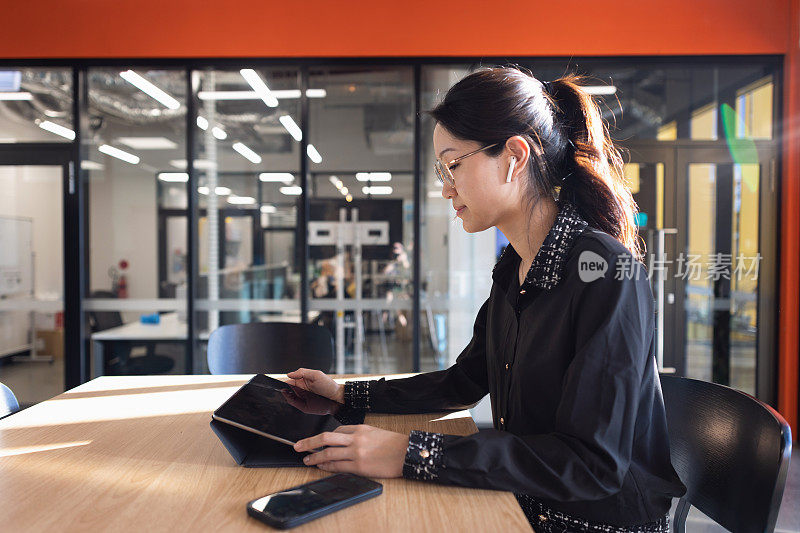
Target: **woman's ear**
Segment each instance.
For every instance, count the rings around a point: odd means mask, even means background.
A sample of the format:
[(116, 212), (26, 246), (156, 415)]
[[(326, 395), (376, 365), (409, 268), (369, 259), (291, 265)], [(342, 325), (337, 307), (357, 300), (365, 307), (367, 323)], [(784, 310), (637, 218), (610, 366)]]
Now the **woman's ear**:
[[(509, 165), (509, 171), (505, 182), (510, 182), (526, 167), (530, 158), (530, 146), (526, 140), (520, 136), (513, 136), (506, 141), (505, 148), (505, 152)], [(514, 159), (513, 165), (511, 159)]]

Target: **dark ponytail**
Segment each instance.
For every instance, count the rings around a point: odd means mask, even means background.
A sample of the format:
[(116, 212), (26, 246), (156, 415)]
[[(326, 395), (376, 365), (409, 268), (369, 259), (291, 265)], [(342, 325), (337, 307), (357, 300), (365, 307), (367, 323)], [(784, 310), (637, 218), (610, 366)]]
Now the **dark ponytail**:
[(563, 182), (560, 198), (565, 198), (572, 203), (589, 224), (600, 229), (613, 236), (629, 249), (636, 258), (641, 260), (643, 255), (635, 219), (638, 208), (629, 189), (624, 182), (623, 159), (613, 143), (596, 102), (581, 86), (582, 78), (575, 75), (569, 75), (548, 83), (545, 87), (554, 107), (556, 119), (572, 150), (570, 174)]
[(500, 143), (498, 147), (488, 150), (488, 155), (495, 156), (501, 153), (508, 138), (518, 135), (526, 139), (531, 149), (528, 195), (530, 209), (534, 207), (544, 193), (572, 203), (587, 223), (617, 238), (639, 261), (644, 257), (635, 222), (637, 207), (630, 191), (624, 182), (622, 157), (613, 144), (596, 102), (581, 86), (582, 77), (569, 75), (543, 85), (529, 72), (516, 68), (483, 68), (463, 78), (450, 89), (441, 103), (430, 112), (431, 116), (454, 136), (486, 145)]

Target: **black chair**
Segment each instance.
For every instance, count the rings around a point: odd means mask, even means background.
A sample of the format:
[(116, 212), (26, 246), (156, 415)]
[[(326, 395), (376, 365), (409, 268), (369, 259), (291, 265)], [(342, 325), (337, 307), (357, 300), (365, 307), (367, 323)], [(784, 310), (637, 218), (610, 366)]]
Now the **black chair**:
[(0, 383), (0, 418), (3, 418), (14, 413), (19, 410), (19, 404), (11, 389), (2, 383)]
[[(127, 341), (115, 341), (108, 343), (111, 347), (105, 355), (104, 370), (105, 375), (147, 375), (168, 373), (176, 364), (173, 358), (155, 353), (156, 349), (155, 343), (142, 341), (131, 342)], [(89, 318), (90, 328), (93, 333), (124, 325), (121, 315), (118, 311), (89, 311)], [(108, 291), (95, 291), (91, 293), (91, 298), (115, 298), (114, 294)], [(131, 357), (132, 348), (142, 346), (146, 348), (146, 356)]]
[(673, 522), (673, 532), (684, 533), (689, 507), (694, 506), (720, 525), (733, 532), (770, 532), (774, 530), (787, 477), (791, 453), (791, 431), (786, 421), (771, 407), (744, 393), (721, 385), (677, 376), (662, 375), (661, 380), (666, 410), (672, 463), (687, 489), (686, 495), (679, 501)]
[(328, 329), (320, 326), (309, 324), (274, 322), (261, 323), (233, 324), (219, 327), (209, 337), (207, 355), (208, 367), (211, 374), (287, 373), (301, 367), (316, 369), (329, 372), (334, 361), (333, 338)]

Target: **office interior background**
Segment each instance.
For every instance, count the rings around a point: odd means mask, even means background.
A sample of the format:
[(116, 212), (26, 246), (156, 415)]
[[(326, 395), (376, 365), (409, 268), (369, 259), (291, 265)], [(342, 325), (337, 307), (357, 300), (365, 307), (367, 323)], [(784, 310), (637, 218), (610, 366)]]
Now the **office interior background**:
[[(337, 373), (400, 373), (449, 367), (471, 338), (474, 317), (489, 292), (492, 268), (506, 240), (496, 229), (468, 236), (459, 225), (434, 178), (430, 110), (457, 80), (480, 66), (514, 63), (529, 68), (540, 80), (553, 80), (569, 70), (585, 74), (626, 157), (625, 175), (641, 210), (638, 224), (649, 254), (664, 253), (666, 269), (649, 263), (661, 317), (659, 358), (665, 371), (730, 385), (776, 406), (798, 433), (798, 137), (792, 134), (798, 105), (798, 2), (678, 4), (662, 14), (662, 6), (621, 2), (616, 18), (583, 3), (574, 18), (563, 6), (514, 6), (523, 16), (514, 18), (451, 2), (433, 11), (416, 2), (405, 14), (390, 6), (356, 5), (356, 18), (322, 2), (310, 2), (315, 21), (294, 20), (290, 12), (276, 9), (269, 30), (242, 13), (264, 9), (251, 2), (234, 15), (180, 1), (161, 7), (152, 20), (141, 3), (120, 2), (115, 23), (99, 15), (100, 3), (84, 2), (60, 21), (47, 20), (34, 41), (12, 27), (0, 43), (0, 378), (29, 406), (100, 374), (207, 373), (205, 350), (209, 333), (222, 324), (277, 320), (310, 321), (329, 327), (335, 337)], [(743, 260), (743, 276), (715, 277), (712, 257)], [(702, 258), (694, 277), (677, 272), (680, 254)], [(17, 6), (11, 19), (35, 18), (43, 6)], [(648, 31), (649, 21), (666, 16), (671, 22)]]

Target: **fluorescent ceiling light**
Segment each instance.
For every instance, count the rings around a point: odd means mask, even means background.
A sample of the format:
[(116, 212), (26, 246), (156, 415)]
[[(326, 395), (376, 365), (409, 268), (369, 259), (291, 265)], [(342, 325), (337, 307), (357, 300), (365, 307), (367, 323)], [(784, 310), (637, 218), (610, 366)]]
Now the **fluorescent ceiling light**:
[(240, 196), (232, 195), (227, 199), (228, 203), (236, 205), (250, 205), (255, 204), (255, 198), (247, 196)]
[(0, 92), (0, 100), (5, 101), (30, 100), (33, 100), (33, 95), (29, 92)]
[(614, 85), (602, 85), (600, 86), (586, 86), (582, 87), (584, 91), (592, 95), (612, 95), (616, 93), (617, 89)]
[(287, 184), (293, 183), (294, 179), (293, 174), (286, 172), (265, 172), (259, 174), (259, 180), (263, 182), (281, 182)]
[(347, 195), (349, 194), (349, 190), (348, 187), (344, 186), (340, 189), (340, 191), (343, 195)]
[(255, 91), (199, 91), (198, 94), (199, 99), (204, 101), (215, 100), (256, 100), (260, 98)]
[[(215, 100), (256, 100), (261, 98), (257, 92), (253, 91), (199, 91), (198, 96), (202, 101)], [(271, 95), (278, 99), (295, 99), (300, 98), (302, 92), (298, 89), (293, 89), (289, 90), (270, 90)], [(310, 98), (322, 98), (326, 97), (326, 89), (307, 89), (306, 96)]]
[(338, 188), (340, 188), (342, 183), (340, 179), (336, 176), (332, 174), (329, 178), (329, 180), (332, 184)]
[(273, 205), (269, 204), (265, 204), (260, 207), (260, 212), (268, 214), (275, 213), (277, 212), (277, 208)]
[(353, 198), (351, 194), (350, 196), (349, 193), (346, 197), (346, 201), (348, 202), (352, 202)]
[(317, 150), (312, 144), (307, 144), (307, 155), (314, 163), (318, 164), (322, 162), (322, 157)]
[(209, 125), (208, 120), (201, 116), (198, 116), (196, 121), (198, 126), (199, 127), (203, 130), (207, 130), (207, 129)]
[(287, 115), (283, 115), (279, 117), (279, 120), (291, 136), (298, 142), (302, 140), (302, 132), (291, 116)]
[[(194, 159), (194, 169), (205, 170), (216, 168), (217, 164), (213, 161), (202, 159)], [(170, 160), (170, 165), (180, 169), (187, 169), (187, 163), (185, 159), (181, 160)]]
[(21, 71), (11, 70), (0, 70), (0, 92), (14, 92), (19, 91), (21, 84)]
[(98, 149), (99, 151), (108, 155), (132, 164), (137, 164), (140, 162), (140, 158), (137, 156), (111, 146), (106, 144), (102, 144)]
[[(219, 186), (215, 188), (215, 194), (219, 196), (226, 196), (231, 193), (231, 189), (226, 187)], [(205, 186), (201, 186), (197, 188), (199, 194), (205, 195), (209, 195), (210, 191), (209, 187)]]
[(391, 180), (392, 176), (390, 172), (360, 172), (356, 174), (356, 179), (363, 182), (368, 181), (383, 182)]
[(251, 162), (255, 164), (261, 163), (262, 159), (261, 157), (241, 142), (237, 142), (232, 145), (232, 148), (240, 154)]
[(188, 182), (189, 178), (188, 173), (172, 172), (162, 172), (158, 174), (158, 179), (165, 182)]
[(89, 160), (85, 160), (81, 161), (81, 168), (84, 170), (101, 170), (105, 167), (103, 165)]
[(72, 130), (63, 126), (57, 124), (50, 121), (42, 121), (38, 123), (39, 127), (50, 132), (71, 140), (75, 140), (75, 132)]
[(391, 186), (362, 186), (362, 193), (370, 195), (387, 195), (392, 194), (393, 190)]
[(214, 190), (216, 195), (221, 196), (226, 196), (231, 194), (231, 189), (227, 187), (220, 186), (216, 186)]
[(176, 110), (180, 108), (180, 103), (174, 98), (159, 88), (143, 77), (131, 70), (128, 70), (120, 73), (121, 77), (151, 97), (170, 109)]
[(258, 74), (252, 69), (241, 69), (240, 73), (251, 86), (257, 94), (264, 102), (269, 107), (278, 107), (278, 101)]
[(119, 137), (116, 142), (124, 144), (134, 149), (139, 150), (173, 149), (177, 148), (177, 144), (167, 138), (161, 137)]
[(286, 186), (279, 189), (281, 193), (285, 195), (296, 196), (302, 194), (302, 188), (299, 186)]
[(219, 140), (224, 140), (227, 138), (227, 134), (222, 128), (218, 127), (213, 127), (212, 129), (212, 133), (215, 138)]

